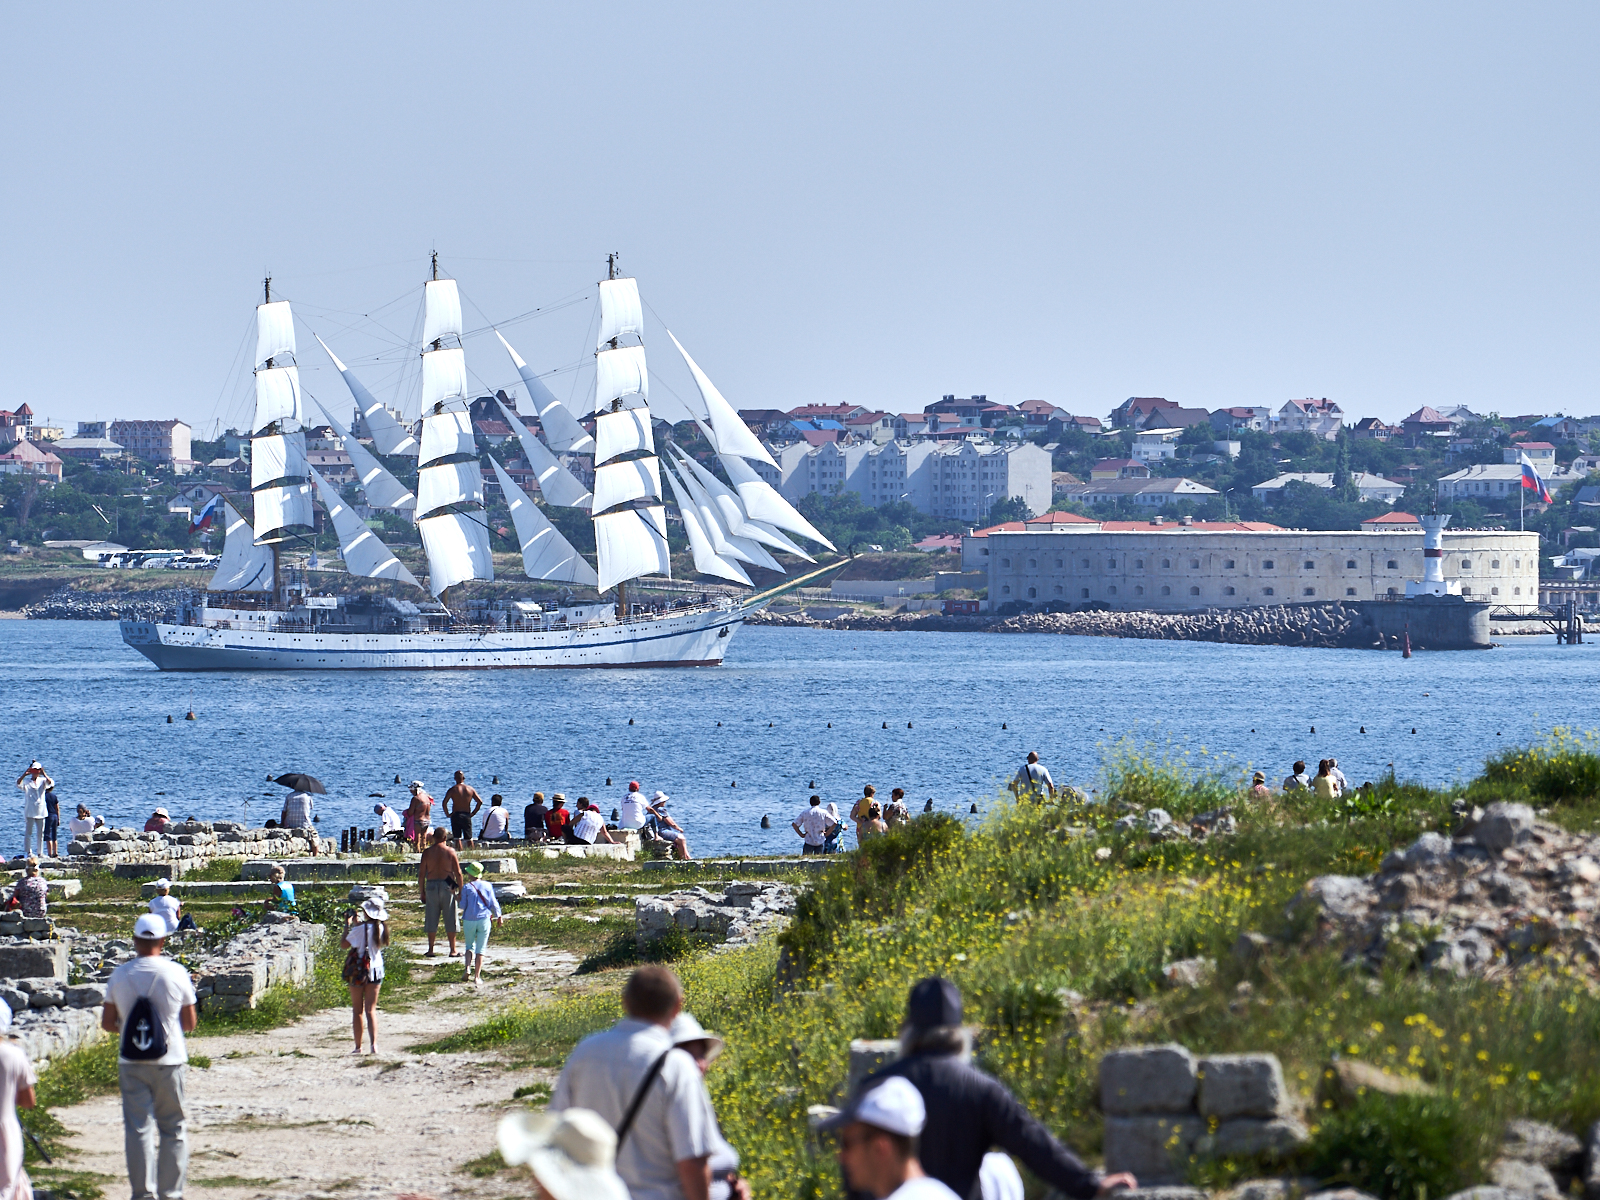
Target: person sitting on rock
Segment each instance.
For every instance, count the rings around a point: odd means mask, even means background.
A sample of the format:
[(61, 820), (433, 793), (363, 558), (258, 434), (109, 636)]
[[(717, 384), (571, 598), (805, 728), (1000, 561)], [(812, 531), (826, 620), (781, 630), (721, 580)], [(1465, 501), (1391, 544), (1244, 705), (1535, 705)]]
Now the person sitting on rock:
[(144, 832), (151, 832), (166, 833), (171, 824), (171, 819), (168, 810), (163, 807), (156, 807), (153, 812), (152, 816), (148, 819), (143, 828)]
[(1302, 761), (1296, 761), (1293, 765), (1293, 772), (1283, 780), (1281, 787), (1284, 792), (1307, 790), (1311, 787), (1311, 782), (1306, 773), (1306, 764)]
[(24, 917), (33, 918), (44, 918), (48, 916), (47, 884), (40, 874), (39, 860), (31, 855), (26, 861), (25, 876), (16, 886), (13, 895), (13, 902), (21, 911)]

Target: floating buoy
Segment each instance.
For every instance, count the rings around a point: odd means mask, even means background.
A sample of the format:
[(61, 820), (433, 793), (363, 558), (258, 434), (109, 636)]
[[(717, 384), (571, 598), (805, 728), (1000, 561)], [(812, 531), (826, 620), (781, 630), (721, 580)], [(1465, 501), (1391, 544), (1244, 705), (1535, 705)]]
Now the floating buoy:
[(1496, 735), (1497, 737), (1501, 736), (1501, 732), (1497, 730)]
[(491, 781), (492, 785), (499, 785), (499, 780), (497, 775), (493, 775)]
[(166, 718), (166, 723), (173, 723), (173, 717), (169, 714)]
[(611, 777), (607, 777), (605, 782), (608, 787), (612, 785)]
[(827, 722), (827, 728), (831, 729), (831, 722)]
[(770, 721), (769, 722), (769, 728), (773, 728), (774, 727), (774, 723)]
[(1359, 731), (1362, 735), (1366, 733), (1364, 725), (1360, 727)]
[(885, 720), (882, 724), (882, 729), (887, 729), (887, 723)]
[(978, 811), (978, 807), (975, 802), (971, 804), (970, 813), (976, 814)]
[(926, 803), (923, 811), (926, 813), (932, 812), (934, 808), (934, 803), (932, 798), (929, 798)]
[(635, 723), (633, 718), (629, 718), (628, 725), (632, 726)]
[(817, 787), (815, 781), (808, 781), (808, 788), (813, 790)]
[(737, 784), (736, 779), (730, 783), (730, 787), (736, 788)]
[(402, 781), (401, 776), (397, 773), (394, 777), (394, 783), (399, 785)]
[(154, 795), (162, 796), (166, 796), (166, 791), (157, 791)]
[(1313, 724), (1310, 728), (1310, 733), (1315, 734), (1316, 732), (1316, 728)]
[(1250, 731), (1253, 735), (1256, 731), (1253, 727)]
[(1008, 727), (1007, 723), (1003, 722), (1002, 725), (1002, 730), (1006, 730)]
[(909, 729), (913, 728), (913, 723), (909, 721), (908, 720), (907, 727)]
[(760, 826), (763, 829), (770, 829), (771, 827), (770, 815), (764, 815), (761, 819)]
[(614, 808), (610, 819), (612, 822), (616, 822), (620, 821), (620, 814), (618, 809)]
[(1417, 732), (1417, 731), (1416, 727), (1413, 727), (1411, 731), (1411, 732), (1414, 736)]
[(718, 721), (716, 724), (718, 728), (722, 727), (722, 722)]
[(188, 721), (193, 721), (197, 719), (194, 712), (191, 710), (187, 712), (185, 719)]

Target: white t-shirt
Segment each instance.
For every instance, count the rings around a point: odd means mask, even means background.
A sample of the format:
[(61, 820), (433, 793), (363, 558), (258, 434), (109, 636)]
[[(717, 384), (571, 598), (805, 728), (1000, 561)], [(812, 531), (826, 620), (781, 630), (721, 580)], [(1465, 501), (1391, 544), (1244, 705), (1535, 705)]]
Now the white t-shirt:
[(16, 1043), (0, 1040), (0, 1200), (13, 1200), (23, 1172), (24, 1152), (24, 1137), (16, 1111), (15, 1098), (18, 1087), (30, 1087), (36, 1085), (36, 1075), (28, 1056)]
[(170, 933), (176, 930), (179, 919), (180, 902), (177, 898), (170, 895), (163, 896), (158, 894), (151, 899), (148, 905), (149, 911), (162, 917), (166, 922), (167, 931)]
[(826, 831), (832, 823), (826, 811), (821, 806), (811, 806), (801, 812), (795, 819), (794, 824), (801, 829), (805, 845), (823, 845), (826, 839)]
[(357, 953), (358, 958), (365, 953), (370, 958), (371, 966), (371, 978), (375, 981), (381, 981), (384, 977), (383, 949), (381, 944), (382, 934), (382, 927), (380, 923), (369, 919), (357, 922), (346, 933), (345, 940)]
[(942, 1182), (930, 1176), (923, 1177), (909, 1180), (891, 1194), (885, 1200), (960, 1200), (955, 1192)]
[(486, 811), (482, 831), (482, 836), (487, 839), (500, 837), (505, 833), (508, 822), (508, 812), (503, 806), (492, 806)]
[(92, 817), (84, 818), (73, 817), (68, 823), (69, 833), (75, 839), (92, 832), (94, 828), (94, 821)]
[[(148, 996), (158, 1017), (162, 1022), (167, 1044), (167, 1053), (159, 1059), (145, 1060), (151, 1065), (165, 1066), (186, 1064), (188, 1060), (185, 1041), (180, 1022), (180, 1010), (198, 1001), (188, 972), (172, 959), (162, 955), (138, 956), (117, 967), (108, 981), (107, 1002), (114, 1005), (120, 1018), (125, 1021), (140, 997)], [(123, 1058), (119, 1056), (119, 1062), (138, 1062)]]
[(646, 823), (648, 811), (643, 795), (637, 792), (632, 792), (627, 795), (620, 807), (620, 825), (627, 829), (642, 829)]
[(44, 794), (49, 790), (45, 774), (34, 776), (25, 776), (18, 786), (24, 793), (23, 814), (24, 818), (42, 819), (49, 815)]
[(983, 1157), (979, 1174), (981, 1200), (1024, 1200), (1025, 1186), (1018, 1170), (1010, 1156), (1000, 1152), (989, 1152)]
[(384, 805), (380, 815), (381, 826), (384, 833), (399, 831), (404, 829), (404, 817), (391, 806)]
[(575, 836), (588, 843), (594, 843), (598, 837), (600, 831), (604, 826), (604, 821), (597, 810), (593, 808), (588, 808), (578, 817), (573, 828)]

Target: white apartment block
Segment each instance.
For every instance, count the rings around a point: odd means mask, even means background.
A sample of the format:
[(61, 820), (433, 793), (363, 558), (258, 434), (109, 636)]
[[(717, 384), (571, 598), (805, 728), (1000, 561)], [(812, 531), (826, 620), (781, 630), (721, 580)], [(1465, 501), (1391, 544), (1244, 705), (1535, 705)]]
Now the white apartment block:
[(1049, 452), (1031, 443), (1003, 445), (971, 440), (946, 443), (893, 441), (882, 445), (828, 443), (814, 448), (802, 442), (784, 448), (779, 455), (782, 494), (794, 503), (813, 493), (855, 492), (865, 504), (875, 507), (906, 500), (921, 512), (981, 523), (996, 502), (1019, 498), (1036, 514), (1052, 506), (1052, 464)]
[(179, 420), (174, 419), (165, 421), (142, 420), (119, 420), (111, 422), (109, 436), (112, 441), (123, 447), (126, 453), (141, 459), (177, 469), (181, 472), (191, 467), (191, 426)]
[(1343, 424), (1343, 411), (1337, 404), (1324, 398), (1320, 400), (1308, 398), (1300, 400), (1290, 400), (1273, 416), (1272, 431), (1281, 433), (1306, 432), (1315, 434), (1327, 440), (1335, 440)]

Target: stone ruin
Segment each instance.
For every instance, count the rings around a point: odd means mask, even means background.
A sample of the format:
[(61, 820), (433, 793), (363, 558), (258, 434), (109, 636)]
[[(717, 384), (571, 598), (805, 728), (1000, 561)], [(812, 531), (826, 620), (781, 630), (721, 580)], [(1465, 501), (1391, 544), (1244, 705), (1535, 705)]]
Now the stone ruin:
[(47, 861), (57, 866), (109, 868), (121, 876), (149, 874), (137, 868), (148, 866), (166, 870), (174, 877), (205, 864), (217, 857), (293, 857), (311, 855), (314, 841), (320, 854), (334, 853), (334, 840), (319, 838), (315, 829), (280, 829), (250, 828), (237, 821), (191, 821), (173, 823), (165, 834), (125, 828), (100, 827), (68, 844), (65, 858)]
[(794, 911), (797, 892), (790, 884), (775, 882), (761, 883), (733, 881), (718, 893), (703, 886), (654, 896), (640, 896), (635, 901), (635, 939), (641, 949), (673, 927), (701, 940), (712, 941), (729, 948), (752, 944), (763, 934), (781, 927)]

